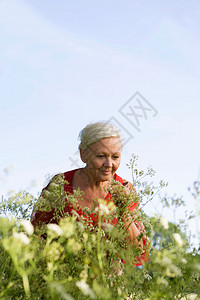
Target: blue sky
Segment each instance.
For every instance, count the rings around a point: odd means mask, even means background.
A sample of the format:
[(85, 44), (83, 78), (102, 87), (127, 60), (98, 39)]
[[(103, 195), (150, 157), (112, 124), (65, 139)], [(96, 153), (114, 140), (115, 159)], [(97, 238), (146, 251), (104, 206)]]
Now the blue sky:
[[(130, 180), (131, 175), (126, 165), (132, 153), (139, 155), (139, 164), (143, 169), (150, 165), (157, 171), (156, 180), (163, 179), (169, 182), (166, 193), (184, 195), (189, 209), (195, 209), (194, 201), (186, 189), (198, 178), (200, 170), (200, 132), (200, 83), (200, 37), (200, 5), (199, 1), (119, 1), (77, 1), (1, 0), (0, 5), (0, 131), (1, 138), (0, 159), (0, 182), (2, 194), (6, 194), (11, 189), (19, 190), (30, 187), (32, 180), (37, 185), (29, 190), (36, 194), (41, 191), (47, 174), (53, 174), (73, 168), (70, 158), (77, 158), (76, 152), (78, 145), (77, 137), (81, 129), (88, 123), (113, 118), (117, 120), (134, 136), (124, 147), (121, 165), (118, 174)], [(141, 131), (137, 132), (128, 120), (121, 115), (120, 109), (137, 90), (159, 113), (154, 117), (150, 112), (147, 119), (141, 119)], [(146, 208), (148, 214), (156, 213), (155, 207), (159, 208), (157, 201)]]

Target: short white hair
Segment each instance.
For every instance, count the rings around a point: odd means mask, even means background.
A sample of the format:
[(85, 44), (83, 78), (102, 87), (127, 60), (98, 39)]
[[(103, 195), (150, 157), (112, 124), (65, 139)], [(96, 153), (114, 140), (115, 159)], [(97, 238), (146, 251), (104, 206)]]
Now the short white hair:
[(120, 131), (111, 124), (106, 122), (98, 122), (96, 123), (89, 124), (80, 132), (79, 137), (80, 141), (79, 148), (80, 149), (84, 151), (92, 144), (104, 138), (113, 137), (119, 137), (119, 138), (122, 143), (121, 139), (121, 135)]

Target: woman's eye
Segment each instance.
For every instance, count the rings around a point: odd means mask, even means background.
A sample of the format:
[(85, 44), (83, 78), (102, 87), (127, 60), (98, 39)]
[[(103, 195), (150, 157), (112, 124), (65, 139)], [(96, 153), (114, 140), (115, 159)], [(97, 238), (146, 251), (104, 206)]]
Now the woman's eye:
[(120, 157), (118, 156), (113, 156), (114, 159), (118, 159)]
[(103, 156), (105, 155), (99, 155), (96, 157), (101, 158), (105, 157)]

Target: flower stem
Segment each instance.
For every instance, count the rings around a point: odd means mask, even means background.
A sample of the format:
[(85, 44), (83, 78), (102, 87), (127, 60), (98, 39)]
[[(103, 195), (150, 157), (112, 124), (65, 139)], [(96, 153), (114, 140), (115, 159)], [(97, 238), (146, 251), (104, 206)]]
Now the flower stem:
[(98, 224), (99, 226), (98, 225), (97, 241), (97, 255), (99, 266), (101, 273), (101, 277), (104, 284), (106, 285), (106, 282), (103, 270), (103, 265), (101, 251), (101, 218), (100, 216)]

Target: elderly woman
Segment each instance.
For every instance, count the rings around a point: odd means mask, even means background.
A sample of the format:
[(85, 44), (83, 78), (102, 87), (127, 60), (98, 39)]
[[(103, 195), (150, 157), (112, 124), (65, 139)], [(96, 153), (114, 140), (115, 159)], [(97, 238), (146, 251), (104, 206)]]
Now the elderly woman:
[[(64, 193), (65, 197), (64, 212), (72, 215), (76, 210), (77, 220), (82, 216), (86, 217), (88, 221), (93, 223), (97, 222), (97, 216), (92, 213), (89, 214), (85, 211), (91, 210), (94, 205), (97, 205), (99, 199), (105, 199), (108, 204), (111, 200), (111, 195), (119, 198), (115, 192), (110, 188), (113, 181), (116, 183), (114, 187), (120, 187), (119, 192), (125, 196), (129, 194), (132, 188), (131, 184), (116, 174), (116, 172), (119, 167), (121, 159), (122, 143), (120, 133), (114, 126), (108, 123), (96, 123), (87, 125), (81, 132), (80, 137), (81, 141), (79, 147), (81, 160), (86, 164), (84, 168), (75, 169), (55, 176), (41, 194), (41, 198), (46, 196), (53, 182), (59, 182), (59, 175), (64, 179)], [(144, 233), (144, 227), (141, 222), (134, 222), (127, 216), (122, 218), (126, 231), (126, 235), (125, 239), (130, 241), (139, 247), (145, 248), (146, 240)], [(55, 215), (55, 209), (49, 209), (48, 211), (40, 210), (35, 210), (32, 215), (32, 224), (36, 226), (42, 223), (58, 223), (59, 219), (58, 215)], [(67, 195), (76, 194), (77, 189), (82, 192), (82, 197), (77, 197), (78, 205), (76, 207), (69, 201)], [(140, 265), (148, 260), (145, 250), (137, 260), (136, 265)], [(134, 211), (138, 205), (138, 203), (133, 203), (127, 207), (130, 213)], [(112, 219), (112, 224), (115, 226), (117, 222), (117, 217)], [(121, 205), (120, 198), (115, 204)], [(138, 237), (142, 235), (144, 236), (138, 242)]]

